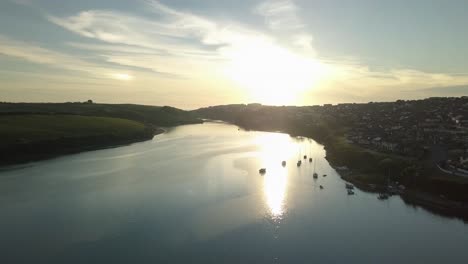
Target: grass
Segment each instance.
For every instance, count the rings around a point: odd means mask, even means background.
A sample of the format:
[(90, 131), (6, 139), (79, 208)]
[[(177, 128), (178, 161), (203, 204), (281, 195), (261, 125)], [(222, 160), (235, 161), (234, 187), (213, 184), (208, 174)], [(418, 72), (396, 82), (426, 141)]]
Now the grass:
[(385, 175), (399, 176), (406, 167), (411, 166), (413, 162), (410, 158), (387, 153), (382, 153), (355, 145), (348, 142), (347, 141), (344, 136), (337, 136), (332, 138), (328, 144), (329, 147), (327, 151), (330, 158), (339, 165), (345, 165), (353, 169), (358, 174), (358, 178), (363, 181), (378, 182), (384, 181), (386, 177)]
[(0, 103), (0, 114), (65, 114), (85, 116), (93, 116), (118, 118), (122, 118), (132, 120), (146, 124), (151, 124), (155, 126), (172, 126), (184, 124), (199, 123), (200, 121), (193, 113), (170, 107), (164, 106), (165, 107), (125, 104), (115, 104), (61, 103)]
[(118, 137), (130, 137), (134, 135), (143, 133), (146, 128), (144, 124), (134, 121), (117, 118), (70, 115), (9, 115), (5, 116), (0, 116), (0, 146), (5, 145), (19, 143), (23, 143), (52, 140), (64, 138), (81, 137), (105, 135), (114, 135)]

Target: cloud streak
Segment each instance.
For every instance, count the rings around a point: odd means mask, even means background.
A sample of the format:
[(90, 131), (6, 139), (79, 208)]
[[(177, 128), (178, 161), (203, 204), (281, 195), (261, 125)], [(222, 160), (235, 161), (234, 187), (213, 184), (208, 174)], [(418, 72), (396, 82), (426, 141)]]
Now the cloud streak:
[(98, 73), (107, 71), (106, 68), (96, 65), (66, 54), (43, 48), (33, 44), (20, 41), (14, 40), (5, 36), (0, 35), (0, 54), (7, 56), (14, 57), (34, 63), (48, 65), (60, 68), (74, 71), (78, 71), (94, 75)]
[[(224, 73), (223, 69), (236, 62), (242, 61), (243, 65), (237, 65), (240, 70), (253, 69), (245, 74), (255, 75), (259, 67), (275, 65), (274, 72), (263, 71), (265, 77), (274, 79), (264, 83), (273, 83), (283, 70), (291, 76), (297, 76), (295, 72), (301, 72), (300, 76), (317, 74), (315, 87), (308, 87), (311, 93), (317, 95), (321, 93), (329, 95), (346, 92), (349, 98), (361, 98), (371, 100), (396, 97), (395, 93), (401, 91), (415, 91), (415, 94), (424, 94), (423, 88), (452, 86), (468, 84), (468, 76), (464, 74), (430, 73), (406, 68), (383, 70), (373, 70), (367, 65), (357, 59), (350, 61), (346, 59), (331, 60), (320, 57), (320, 51), (315, 49), (313, 43), (314, 37), (301, 17), (301, 7), (291, 0), (270, 0), (251, 7), (250, 14), (264, 19), (264, 27), (253, 27), (237, 22), (227, 22), (208, 16), (203, 16), (174, 8), (157, 1), (144, 1), (145, 13), (139, 15), (115, 10), (92, 10), (80, 11), (69, 16), (47, 15), (46, 20), (80, 37), (84, 40), (72, 42), (65, 40), (62, 44), (88, 55), (81, 57), (42, 47), (33, 43), (18, 41), (10, 37), (0, 35), (0, 54), (35, 63), (82, 73), (92, 77), (111, 78), (117, 74), (126, 74), (130, 72), (147, 80), (147, 85), (161, 83), (161, 79), (181, 81), (180, 86), (195, 86), (193, 93), (205, 86), (214, 87), (222, 78), (222, 86), (232, 81)], [(295, 58), (303, 62), (297, 65), (312, 65), (311, 69), (287, 69), (275, 55), (283, 56), (283, 62)], [(217, 91), (221, 93), (234, 94), (233, 89), (239, 89), (239, 85), (231, 83), (229, 88), (221, 87)], [(311, 100), (303, 103), (309, 104), (318, 102)]]
[(305, 26), (297, 14), (298, 8), (293, 1), (287, 0), (276, 0), (274, 1), (266, 1), (260, 4), (256, 7), (254, 11), (258, 14), (264, 17), (266, 23), (270, 29), (275, 30), (294, 30), (303, 29)]

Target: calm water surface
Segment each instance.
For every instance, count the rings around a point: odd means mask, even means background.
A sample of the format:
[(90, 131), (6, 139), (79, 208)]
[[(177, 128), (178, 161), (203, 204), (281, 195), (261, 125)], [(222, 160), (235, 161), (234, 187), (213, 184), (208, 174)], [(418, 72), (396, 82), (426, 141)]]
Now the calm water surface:
[[(444, 218), (407, 205), (397, 196), (385, 201), (378, 201), (375, 195), (356, 191), (356, 195), (348, 196), (339, 175), (326, 161), (323, 146), (309, 140), (291, 138), (286, 134), (243, 131), (234, 126), (217, 123), (207, 123), (202, 125), (181, 126), (157, 136), (153, 140), (128, 146), (78, 154), (0, 171), (0, 263), (314, 263), (468, 263), (468, 226), (459, 220)], [(313, 165), (306, 161), (299, 169), (295, 165), (300, 153), (314, 157), (319, 179), (312, 179)], [(263, 176), (258, 174), (259, 167), (267, 167), (267, 173)], [(285, 169), (281, 165), (282, 160), (289, 161)]]

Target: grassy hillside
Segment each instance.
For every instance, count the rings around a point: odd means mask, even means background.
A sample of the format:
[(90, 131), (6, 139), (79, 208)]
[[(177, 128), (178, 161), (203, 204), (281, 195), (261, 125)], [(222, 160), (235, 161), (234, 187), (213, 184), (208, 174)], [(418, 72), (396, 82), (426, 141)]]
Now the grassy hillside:
[(147, 124), (151, 124), (155, 126), (172, 126), (184, 124), (197, 123), (201, 122), (193, 113), (175, 108), (166, 106), (161, 107), (155, 106), (136, 105), (130, 104), (106, 104), (84, 103), (0, 103), (0, 115), (11, 114), (66, 114), (88, 116), (113, 117), (118, 118), (128, 119)]
[(142, 123), (134, 121), (116, 118), (92, 117), (69, 115), (11, 115), (7, 116), (0, 116), (0, 146), (19, 143), (32, 142), (48, 140), (53, 140), (62, 138), (95, 136), (102, 135), (112, 135), (118, 137), (130, 137), (144, 132), (146, 128)]
[(70, 115), (4, 115), (0, 117), (0, 165), (10, 164), (46, 158), (69, 153), (73, 153), (85, 150), (96, 149), (113, 145), (123, 144), (150, 139), (153, 137), (154, 131), (152, 127), (143, 124), (135, 121), (117, 118)]
[(126, 104), (97, 104), (90, 102), (83, 103), (0, 103), (0, 165), (10, 164), (42, 159), (60, 155), (94, 149), (151, 139), (158, 127), (197, 123), (201, 122), (194, 113), (166, 106), (162, 107)]

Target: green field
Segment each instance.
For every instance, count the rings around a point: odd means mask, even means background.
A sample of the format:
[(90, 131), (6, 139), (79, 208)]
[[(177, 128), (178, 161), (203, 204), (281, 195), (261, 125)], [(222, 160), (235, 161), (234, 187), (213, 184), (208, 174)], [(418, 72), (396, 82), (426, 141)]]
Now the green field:
[(146, 128), (144, 124), (134, 121), (119, 118), (97, 117), (70, 115), (8, 115), (6, 116), (0, 116), (0, 146), (22, 143), (28, 143), (40, 141), (50, 141), (69, 138), (84, 137), (107, 135), (122, 138), (130, 137), (144, 133)]
[(59, 103), (0, 103), (0, 165), (7, 165), (45, 159), (62, 155), (126, 144), (152, 139), (159, 127), (198, 123), (202, 122), (194, 113), (167, 106), (153, 106), (126, 104), (98, 104), (91, 102)]
[(194, 113), (171, 107), (165, 106), (161, 107), (157, 106), (153, 106), (126, 104), (108, 104), (86, 103), (0, 103), (0, 114), (6, 115), (13, 114), (61, 114), (100, 117), (105, 117), (120, 118), (132, 120), (146, 124), (151, 124), (154, 126), (172, 126), (195, 123), (199, 123), (202, 121), (196, 117)]

